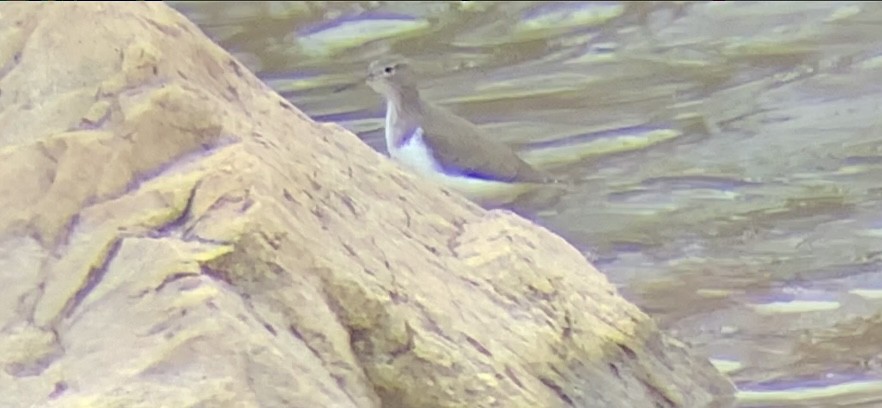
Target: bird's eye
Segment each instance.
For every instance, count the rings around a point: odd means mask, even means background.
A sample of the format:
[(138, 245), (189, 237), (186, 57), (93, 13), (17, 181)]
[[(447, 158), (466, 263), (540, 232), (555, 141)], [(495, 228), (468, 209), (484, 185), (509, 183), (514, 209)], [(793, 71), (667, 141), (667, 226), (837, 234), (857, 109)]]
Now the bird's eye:
[(394, 72), (395, 68), (392, 66), (388, 66), (384, 68), (384, 71), (386, 74), (390, 74)]

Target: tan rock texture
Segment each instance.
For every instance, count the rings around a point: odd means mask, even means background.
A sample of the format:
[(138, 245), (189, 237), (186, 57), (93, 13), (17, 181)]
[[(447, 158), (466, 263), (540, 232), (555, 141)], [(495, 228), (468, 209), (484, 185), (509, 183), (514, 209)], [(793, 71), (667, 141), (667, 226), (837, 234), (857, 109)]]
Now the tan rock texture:
[(727, 406), (733, 388), (711, 365), (660, 333), (648, 317), (620, 297), (602, 275), (561, 238), (506, 211), (487, 211), (406, 173), (338, 126), (314, 123), (203, 35), (193, 24), (163, 3), (17, 3), (0, 6), (0, 311), (0, 407), (682, 407)]

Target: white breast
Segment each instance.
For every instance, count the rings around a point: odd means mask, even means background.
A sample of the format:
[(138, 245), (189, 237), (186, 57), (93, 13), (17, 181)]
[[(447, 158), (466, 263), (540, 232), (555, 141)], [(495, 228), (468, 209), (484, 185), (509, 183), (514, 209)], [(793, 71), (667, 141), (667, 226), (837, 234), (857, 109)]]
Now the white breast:
[(408, 138), (406, 143), (400, 146), (390, 146), (390, 155), (395, 159), (418, 173), (425, 175), (442, 172), (442, 168), (438, 163), (429, 150), (424, 140), (421, 128), (417, 128), (412, 136)]
[[(523, 192), (524, 186), (515, 184), (447, 174), (431, 153), (425, 142), (422, 128), (416, 128), (413, 135), (405, 143), (397, 147), (394, 142), (393, 132), (406, 130), (395, 128), (392, 122), (396, 122), (393, 117), (394, 113), (387, 111), (386, 134), (387, 148), (392, 158), (423, 177), (460, 193), (474, 200), (486, 200), (491, 198), (501, 198), (505, 196), (504, 200), (512, 200), (517, 195)], [(516, 194), (508, 198), (508, 194)]]

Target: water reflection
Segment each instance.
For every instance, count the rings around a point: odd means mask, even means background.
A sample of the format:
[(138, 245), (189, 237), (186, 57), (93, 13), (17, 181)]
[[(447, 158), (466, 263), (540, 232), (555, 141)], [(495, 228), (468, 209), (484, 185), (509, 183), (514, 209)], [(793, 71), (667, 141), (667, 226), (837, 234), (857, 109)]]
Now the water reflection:
[(882, 336), (880, 271), (882, 267), (882, 127), (880, 123), (882, 92), (882, 6), (878, 3), (679, 2), (619, 3), (474, 2), (426, 3), (407, 2), (241, 3), (172, 3), (311, 117), (340, 122), (382, 151), (382, 100), (364, 87), (337, 94), (330, 91), (362, 75), (368, 60), (392, 51), (423, 62), (426, 98), (438, 101), (526, 149), (525, 156), (582, 180), (579, 189), (532, 216), (586, 251), (628, 298), (656, 317), (664, 327), (708, 355), (740, 385), (743, 406), (879, 406), (882, 402), (878, 345)]

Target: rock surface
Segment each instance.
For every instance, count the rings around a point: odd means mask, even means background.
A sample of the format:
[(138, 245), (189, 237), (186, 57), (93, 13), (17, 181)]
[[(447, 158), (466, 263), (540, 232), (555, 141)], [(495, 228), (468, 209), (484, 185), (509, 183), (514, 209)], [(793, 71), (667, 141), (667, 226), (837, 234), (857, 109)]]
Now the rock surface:
[(336, 125), (316, 124), (268, 88), (184, 18), (162, 3), (15, 4), (0, 7), (0, 257), (0, 407), (682, 407), (727, 406), (733, 387), (705, 361), (659, 333), (647, 316), (621, 298), (601, 274), (562, 239), (506, 211), (486, 211), (406, 173)]

